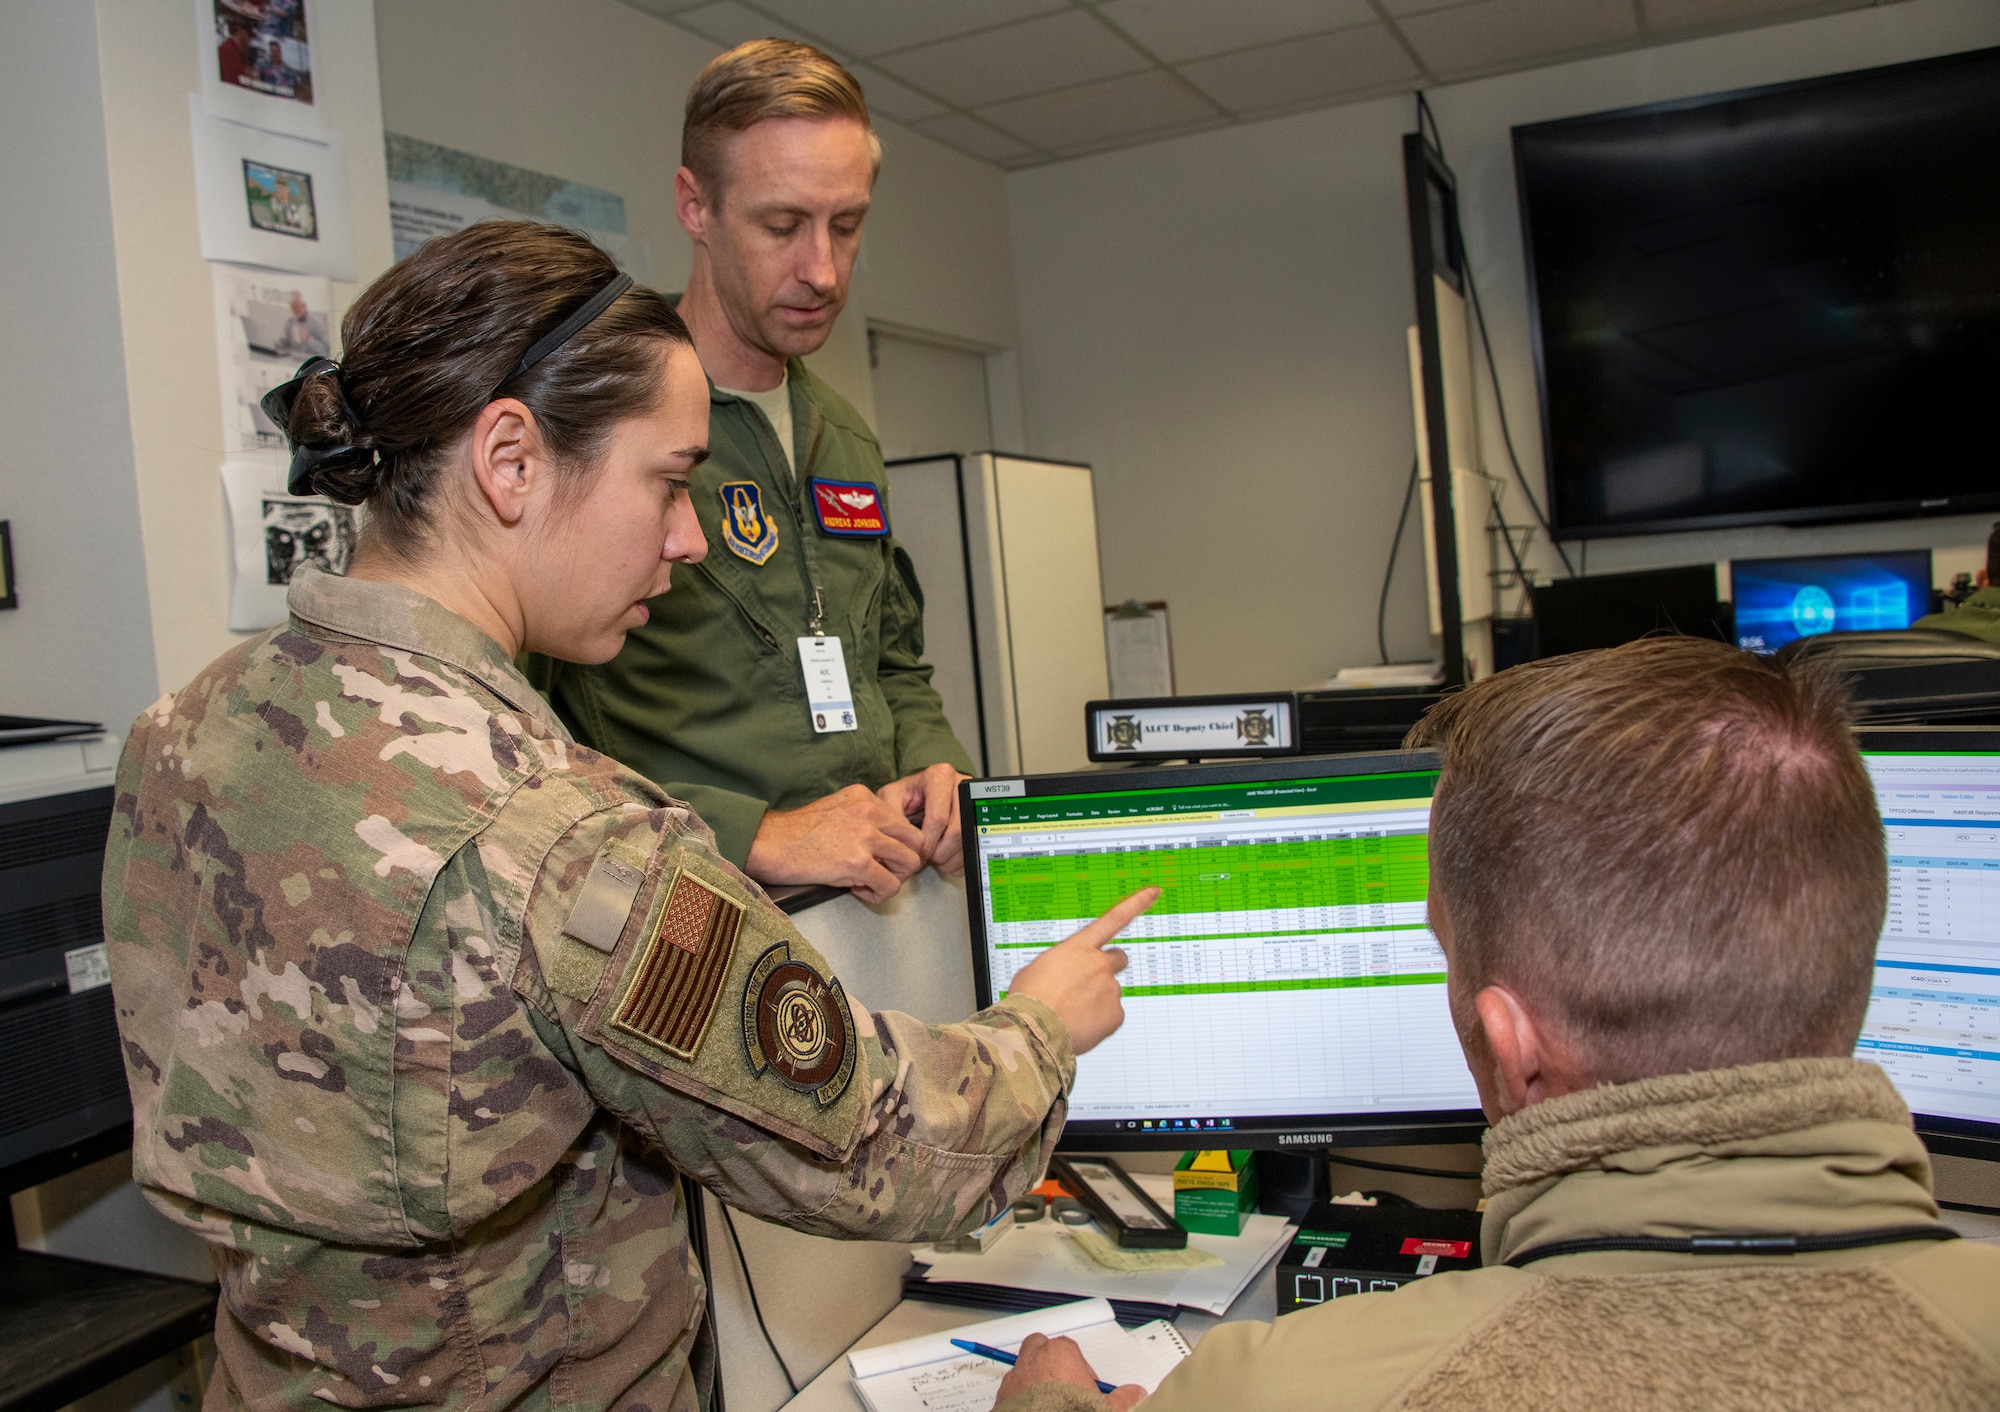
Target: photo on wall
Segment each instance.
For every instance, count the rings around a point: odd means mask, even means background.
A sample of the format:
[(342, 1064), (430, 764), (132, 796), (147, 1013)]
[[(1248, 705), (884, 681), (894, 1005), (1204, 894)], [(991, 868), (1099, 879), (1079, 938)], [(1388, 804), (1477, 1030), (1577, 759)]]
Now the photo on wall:
[(230, 457), (220, 468), (229, 520), (231, 551), (229, 628), (236, 632), (257, 632), (286, 620), (288, 588), (296, 575), (307, 568), (333, 574), (345, 574), (351, 563), (360, 528), (358, 510), (321, 497), (291, 495), (286, 485), (288, 457), (268, 453)]
[(350, 565), (357, 534), (354, 508), (319, 498), (266, 496), (261, 500), (267, 586), (289, 586), (296, 571), (307, 566), (333, 575), (344, 575)]
[(282, 432), (263, 411), (260, 401), (267, 391), (289, 379), (307, 357), (335, 357), (330, 282), (320, 278), (284, 275), (217, 263), (211, 266), (215, 313), (225, 454), (286, 451)]
[(344, 280), (356, 278), (354, 236), (347, 184), (345, 143), (335, 134), (320, 142), (267, 131), (210, 115), (198, 94), (189, 96), (202, 253), (205, 259)]
[(308, 24), (303, 0), (211, 0), (216, 38), (215, 71), (222, 84), (293, 102), (311, 104), (313, 100)]
[(249, 221), (256, 229), (308, 240), (318, 240), (318, 223), (314, 207), (312, 174), (244, 158), (242, 166)]
[[(314, 39), (324, 38), (320, 26), (326, 21), (316, 0), (192, 0), (195, 36), (200, 53), (204, 107), (213, 115), (265, 129), (324, 141), (329, 131), (324, 112), (323, 78), (315, 63)], [(336, 22), (341, 18), (338, 7), (328, 12)]]

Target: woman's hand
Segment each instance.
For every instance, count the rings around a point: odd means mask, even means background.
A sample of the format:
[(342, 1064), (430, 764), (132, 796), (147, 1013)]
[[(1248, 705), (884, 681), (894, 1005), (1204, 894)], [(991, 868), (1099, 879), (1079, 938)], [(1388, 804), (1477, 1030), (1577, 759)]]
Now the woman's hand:
[(1065, 1021), (1075, 1052), (1080, 1055), (1095, 1047), (1123, 1024), (1122, 993), (1115, 976), (1128, 964), (1124, 950), (1105, 945), (1160, 897), (1161, 889), (1151, 886), (1123, 900), (1098, 919), (1047, 950), (1015, 975), (1009, 991), (1027, 994), (1045, 1002)]

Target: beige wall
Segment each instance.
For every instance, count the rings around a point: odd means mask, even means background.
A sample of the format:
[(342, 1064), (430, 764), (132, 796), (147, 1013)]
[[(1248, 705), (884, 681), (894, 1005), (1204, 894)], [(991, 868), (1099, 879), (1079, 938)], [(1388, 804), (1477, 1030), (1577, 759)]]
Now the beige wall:
[(0, 400), (0, 520), (10, 520), (21, 606), (0, 613), (0, 712), (103, 721), (120, 731), (157, 693), (121, 343), (119, 295), (93, 10), (72, 0), (29, 0), (0, 9), (0, 132), (34, 135), (0, 144), (0, 315)]
[[(1414, 124), (1414, 102), (1402, 97), (1256, 124), (1014, 174), (1009, 179), (1030, 449), (1097, 465), (1106, 596), (1169, 601), (1179, 688), (1186, 692), (1287, 687), (1376, 659), (1375, 607), (1413, 445), (1404, 333), (1413, 316), (1399, 142)], [(1989, 0), (1912, 1), (1458, 85), (1431, 94), (1461, 186), (1470, 255), (1485, 298), (1517, 446), (1539, 492), (1539, 427), (1508, 132), (1515, 124), (2000, 44), (2000, 6)], [(1589, 552), (1592, 571), (1759, 554), (1983, 542), (1987, 516), (1802, 530), (1763, 529), (1597, 542)], [(1420, 541), (1406, 538), (1389, 607), (1389, 649), (1399, 659), (1426, 652)], [(1489, 469), (1507, 466), (1488, 397), (1480, 413)]]
[[(679, 163), (680, 118), (688, 85), (719, 46), (611, 0), (376, 0), (385, 125), (387, 129), (612, 191), (625, 199), (628, 231), (646, 241), (656, 287), (677, 291), (685, 282), (692, 253), (672, 211), (672, 182)], [(906, 129), (882, 123), (886, 158), (847, 310), (812, 367), (873, 419), (874, 403), (866, 350), (866, 322), (879, 319), (998, 348), (1013, 342), (1013, 287), (1006, 233), (1006, 192), (1003, 174)]]
[[(200, 84), (190, 6), (161, 0), (97, 0), (97, 32), (126, 376), (155, 655), (161, 688), (177, 687), (238, 640), (227, 628), (229, 548), (218, 469), (223, 455), (211, 279), (199, 248), (187, 95)], [(391, 263), (372, 11), (364, 0), (327, 0), (328, 22), (313, 39), (329, 123), (345, 137), (359, 272), (364, 283)], [(356, 288), (336, 285), (336, 308), (344, 307)]]

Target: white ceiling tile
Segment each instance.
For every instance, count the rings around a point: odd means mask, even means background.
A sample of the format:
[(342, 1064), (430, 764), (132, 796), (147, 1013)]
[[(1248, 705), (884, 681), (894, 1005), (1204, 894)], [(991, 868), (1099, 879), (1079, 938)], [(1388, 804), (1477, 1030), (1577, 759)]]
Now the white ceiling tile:
[(1469, 3), (1476, 3), (1476, 0), (1379, 0), (1385, 12), (1393, 18), (1442, 9), (1459, 7)]
[(1084, 11), (1070, 10), (997, 29), (952, 39), (878, 60), (879, 66), (959, 106), (967, 108), (1141, 70), (1149, 66), (1145, 56)]
[(729, 48), (756, 38), (776, 37), (823, 45), (815, 36), (756, 12), (733, 0), (719, 2), (681, 10), (671, 16), (674, 23), (718, 44)]
[(1428, 69), (1440, 76), (1525, 67), (1534, 61), (1552, 60), (1570, 52), (1639, 38), (1634, 0), (1484, 0), (1474, 4), (1407, 17), (1399, 25)]
[(689, 8), (687, 0), (624, 0), (634, 9), (663, 18), (670, 18), (678, 12)]
[(1029, 155), (1032, 149), (1023, 143), (963, 114), (949, 114), (912, 124), (917, 130), (969, 155), (988, 161), (997, 162)]
[(762, 9), (816, 32), (858, 56), (871, 56), (1063, 8), (1066, 0), (760, 0)]
[(1218, 116), (1212, 106), (1166, 72), (1155, 70), (983, 108), (978, 116), (1046, 151), (1066, 149), (1178, 127)]
[(1831, 10), (1865, 8), (1875, 0), (1784, 0), (1641, 0), (1649, 31), (1658, 34), (1697, 28), (1722, 28), (1780, 20), (1790, 13), (1822, 14)]
[(1380, 23), (1179, 64), (1179, 71), (1223, 107), (1239, 114), (1382, 87), (1418, 77), (1419, 70), (1388, 28)]
[(1168, 63), (1247, 48), (1307, 34), (1363, 24), (1377, 18), (1367, 0), (1259, 0), (1253, 4), (1219, 4), (1214, 0), (1112, 0), (1099, 7), (1099, 13), (1161, 60)]
[(853, 63), (848, 66), (856, 79), (861, 83), (872, 114), (906, 123), (948, 112), (947, 107), (878, 69), (865, 64)]

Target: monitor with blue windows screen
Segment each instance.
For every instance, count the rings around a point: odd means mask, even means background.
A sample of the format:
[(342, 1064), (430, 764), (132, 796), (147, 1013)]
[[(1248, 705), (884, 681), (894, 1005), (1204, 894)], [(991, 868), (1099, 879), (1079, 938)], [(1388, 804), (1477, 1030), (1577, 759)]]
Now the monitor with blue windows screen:
[(1800, 638), (1830, 632), (1904, 629), (1931, 609), (1932, 563), (1929, 549), (1870, 554), (1827, 555), (1737, 560), (1731, 563), (1737, 642), (1746, 651), (1773, 652)]

